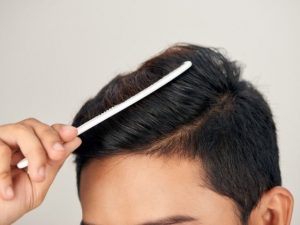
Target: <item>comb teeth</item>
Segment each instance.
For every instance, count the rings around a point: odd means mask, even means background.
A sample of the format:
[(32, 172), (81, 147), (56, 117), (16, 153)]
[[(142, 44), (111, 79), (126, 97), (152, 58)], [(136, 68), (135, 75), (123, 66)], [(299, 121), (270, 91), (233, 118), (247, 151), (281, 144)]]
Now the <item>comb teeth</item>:
[(189, 68), (190, 68), (192, 64), (189, 60), (183, 63), (183, 64), (160, 79), (143, 90), (129, 98), (123, 102), (112, 107), (95, 117), (78, 127), (78, 135), (79, 135), (96, 125), (108, 118), (112, 116), (122, 110), (128, 107), (138, 101), (147, 96), (158, 89), (172, 80), (184, 72)]

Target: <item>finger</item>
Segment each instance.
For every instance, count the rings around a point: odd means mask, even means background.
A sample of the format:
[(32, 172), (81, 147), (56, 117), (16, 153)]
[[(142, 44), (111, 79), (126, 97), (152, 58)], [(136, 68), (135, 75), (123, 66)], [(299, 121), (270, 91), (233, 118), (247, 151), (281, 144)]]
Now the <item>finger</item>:
[(3, 200), (11, 200), (14, 196), (14, 194), (12, 186), (12, 180), (10, 167), (11, 157), (12, 151), (8, 145), (1, 140), (0, 141), (0, 194)]
[(34, 182), (32, 183), (35, 190), (39, 190), (38, 194), (40, 195), (37, 198), (41, 201), (43, 200), (48, 190), (56, 176), (60, 168), (61, 168), (67, 157), (73, 151), (77, 148), (79, 147), (82, 142), (80, 138), (78, 137), (75, 138), (75, 139), (69, 142), (64, 144), (65, 149), (68, 151), (68, 154), (63, 160), (57, 161), (53, 161), (49, 160), (46, 170), (47, 176), (44, 182)]
[(47, 157), (46, 152), (42, 144), (31, 127), (29, 127), (22, 125), (18, 124), (16, 129), (15, 131), (16, 135), (14, 135), (16, 139), (17, 145), (19, 146), (20, 150), (24, 156), (28, 159), (29, 163), (28, 168), (28, 172), (32, 180), (35, 181), (39, 182), (44, 180), (45, 176), (45, 166), (47, 161)]
[(29, 161), (28, 173), (29, 173), (31, 179), (37, 181), (42, 181), (45, 176), (44, 170), (45, 172), (45, 166), (47, 159), (47, 155), (44, 148), (39, 139), (36, 135), (34, 131), (31, 127), (20, 122), (16, 124), (8, 124), (0, 127), (0, 137), (9, 147), (14, 149), (18, 148)]
[(63, 145), (63, 141), (60, 135), (53, 127), (43, 123), (35, 119), (27, 119), (22, 122), (32, 127), (43, 145), (47, 152), (48, 156), (51, 160), (59, 160), (63, 159), (66, 155), (67, 153)]
[(75, 137), (77, 137), (78, 132), (76, 127), (70, 126), (71, 125), (58, 124), (54, 124), (50, 127), (53, 127), (60, 135), (63, 141), (66, 142), (72, 141)]
[(82, 142), (81, 138), (77, 137), (75, 139), (70, 142), (64, 144), (65, 149), (66, 149), (69, 154), (79, 147), (82, 143)]
[(69, 142), (67, 142), (64, 144), (64, 148), (65, 148), (67, 153), (64, 159), (63, 159), (59, 161), (51, 161), (47, 163), (52, 166), (54, 165), (59, 167), (72, 152), (76, 149), (82, 144), (82, 140), (78, 137), (76, 137), (76, 138)]
[(82, 141), (79, 137), (76, 137), (75, 139), (70, 142), (64, 144), (64, 147), (67, 149), (68, 153), (67, 157), (65, 157), (65, 159), (58, 162), (59, 161), (53, 161), (53, 164), (51, 166), (52, 168), (50, 172), (49, 173), (49, 178), (50, 180), (54, 178), (60, 168), (66, 159), (71, 153), (72, 152), (81, 145)]

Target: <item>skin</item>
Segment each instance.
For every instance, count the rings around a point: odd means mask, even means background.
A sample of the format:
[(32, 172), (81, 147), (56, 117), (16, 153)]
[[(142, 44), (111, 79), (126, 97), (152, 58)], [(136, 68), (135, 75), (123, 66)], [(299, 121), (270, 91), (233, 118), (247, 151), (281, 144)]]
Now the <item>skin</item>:
[(149, 225), (178, 224), (176, 223), (163, 223), (162, 220), (166, 218), (179, 217), (186, 217), (186, 221), (179, 223), (189, 225), (208, 224), (212, 225), (222, 224), (226, 224), (239, 225), (234, 204), (230, 199), (219, 195), (205, 187), (202, 181), (203, 171), (198, 167), (199, 162), (186, 160), (175, 157), (166, 159), (166, 158), (151, 157), (143, 155), (132, 155), (130, 156), (116, 156), (101, 161), (95, 160), (88, 165), (82, 172), (81, 189), (80, 193), (83, 212), (83, 219), (86, 224), (109, 225), (124, 225), (145, 224)]
[[(81, 139), (77, 137), (77, 128), (62, 124), (47, 125), (33, 118), (29, 118), (16, 123), (6, 124), (0, 126), (0, 225), (6, 225), (11, 224), (28, 212), (37, 207), (41, 204), (58, 172), (66, 158), (81, 144)], [(17, 169), (16, 164), (24, 157), (28, 158), (29, 164), (28, 169), (22, 170)]]
[[(237, 210), (233, 201), (208, 189), (203, 181), (205, 174), (199, 161), (185, 159), (174, 156), (169, 158), (141, 155), (122, 155), (99, 160), (94, 159), (83, 169), (81, 178), (80, 191), (80, 200), (82, 205), (83, 219), (86, 224), (105, 225), (166, 225), (175, 224), (198, 225), (217, 225), (221, 224), (236, 225), (240, 224)], [(77, 137), (77, 128), (68, 125), (60, 124), (47, 125), (34, 118), (29, 118), (19, 122), (0, 126), (0, 225), (7, 225), (11, 224), (42, 203), (52, 183), (65, 160), (81, 143), (81, 139)], [(289, 225), (291, 220), (293, 205), (293, 198), (290, 192), (282, 187), (274, 187), (263, 195), (258, 205), (251, 213), (248, 225)], [(25, 156), (29, 162), (29, 169), (21, 170), (16, 168), (16, 163)]]
[[(205, 185), (203, 178), (205, 174), (199, 161), (186, 159), (177, 157), (171, 157), (167, 158), (143, 155), (121, 155), (99, 160), (93, 160), (83, 169), (81, 178), (80, 189), (80, 198), (82, 206), (83, 218), (84, 224), (91, 225), (166, 225), (174, 224), (195, 225), (217, 225), (221, 224), (236, 225), (241, 225), (236, 207), (232, 200), (209, 189)], [(284, 187), (276, 187), (263, 195), (260, 204), (252, 211), (249, 221), (249, 225), (286, 225), (290, 224), (293, 201), (292, 196)]]

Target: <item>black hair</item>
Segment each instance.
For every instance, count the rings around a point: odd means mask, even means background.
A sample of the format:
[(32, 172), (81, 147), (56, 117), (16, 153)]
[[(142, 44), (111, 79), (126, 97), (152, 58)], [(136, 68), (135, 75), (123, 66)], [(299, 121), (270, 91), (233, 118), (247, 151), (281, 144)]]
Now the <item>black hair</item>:
[(256, 207), (263, 193), (275, 186), (281, 185), (276, 129), (271, 110), (263, 96), (250, 82), (241, 78), (241, 67), (236, 61), (232, 61), (217, 48), (199, 46), (194, 44), (182, 43), (177, 43), (141, 64), (135, 71), (117, 75), (97, 93), (95, 97), (89, 99), (76, 114), (72, 126), (78, 126), (111, 107), (127, 99), (150, 85), (189, 59), (192, 63), (192, 67), (162, 88), (103, 122), (81, 135), (82, 145), (74, 152), (77, 171), (77, 184), (79, 188), (81, 170), (92, 159), (112, 156), (118, 154), (158, 154), (164, 156), (178, 154), (200, 160), (207, 177), (207, 184), (210, 189), (233, 200), (237, 207), (241, 221), (246, 223), (252, 210)]

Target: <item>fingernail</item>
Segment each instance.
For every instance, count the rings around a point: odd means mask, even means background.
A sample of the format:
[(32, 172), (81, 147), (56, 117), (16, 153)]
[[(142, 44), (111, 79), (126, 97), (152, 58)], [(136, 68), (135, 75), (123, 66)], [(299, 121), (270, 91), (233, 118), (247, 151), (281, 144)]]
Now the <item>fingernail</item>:
[(38, 173), (39, 177), (44, 178), (45, 176), (45, 167), (43, 166), (38, 169)]
[(63, 151), (64, 149), (63, 145), (60, 143), (58, 142), (53, 145), (53, 149), (56, 151)]
[(14, 194), (14, 192), (11, 186), (7, 186), (9, 187), (6, 187), (5, 192), (6, 198), (9, 199), (13, 198)]

